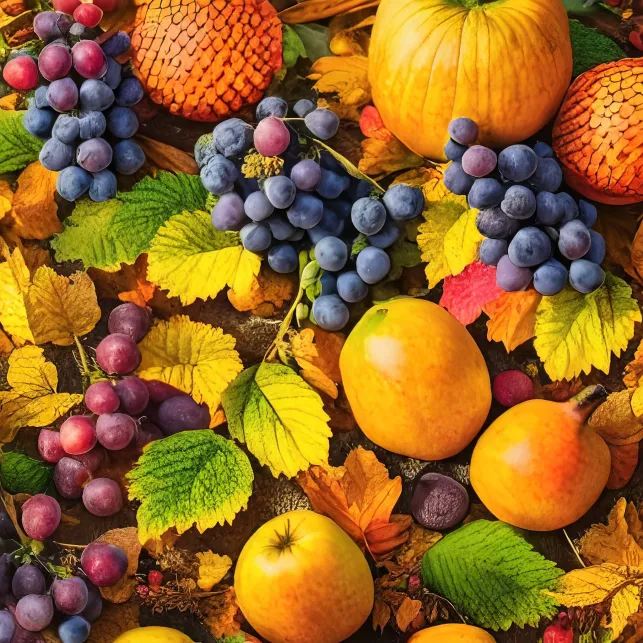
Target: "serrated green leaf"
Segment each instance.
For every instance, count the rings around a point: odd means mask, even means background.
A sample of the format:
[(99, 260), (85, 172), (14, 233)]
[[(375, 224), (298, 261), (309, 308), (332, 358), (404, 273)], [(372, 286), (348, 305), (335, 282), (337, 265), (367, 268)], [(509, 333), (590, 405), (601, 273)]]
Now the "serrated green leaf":
[(427, 551), (422, 560), (422, 574), (425, 585), (432, 591), (450, 600), (459, 612), (469, 618), (478, 626), (496, 630), (507, 630), (512, 624), (537, 626), (542, 616), (552, 616), (556, 610), (556, 601), (541, 594), (542, 590), (551, 589), (563, 573), (555, 564), (533, 550), (532, 546), (512, 527), (506, 523), (478, 520), (464, 526), (449, 534)]
[(405, 239), (399, 239), (388, 251), (391, 263), (391, 267), (387, 279), (391, 281), (397, 280), (402, 276), (403, 268), (412, 268), (422, 263), (420, 250), (416, 244), (410, 242)]
[(356, 256), (365, 248), (370, 246), (370, 243), (368, 241), (368, 237), (361, 232), (357, 237), (352, 244), (351, 249), (351, 258)]
[(612, 39), (605, 36), (595, 29), (586, 26), (577, 20), (569, 20), (570, 37), (572, 46), (573, 68), (573, 78), (601, 64), (615, 61), (626, 57), (625, 53)]
[(560, 294), (550, 297), (543, 297), (536, 311), (535, 334), (534, 346), (551, 380), (570, 380), (584, 372), (588, 374), (593, 366), (606, 373), (609, 372), (612, 352), (618, 357), (627, 346), (634, 333), (634, 323), (642, 321), (641, 312), (636, 300), (632, 296), (632, 288), (624, 281), (607, 272), (604, 285), (592, 294), (584, 295), (568, 286)]
[(155, 178), (145, 177), (129, 192), (118, 193), (118, 197), (124, 204), (114, 215), (109, 226), (109, 234), (114, 238), (120, 239), (125, 249), (126, 261), (132, 264), (140, 254), (147, 251), (160, 226), (173, 216), (186, 211), (192, 212), (205, 209), (208, 194), (198, 175), (174, 174), (167, 172), (160, 172)]
[(203, 299), (213, 298), (228, 285), (238, 294), (242, 295), (250, 290), (261, 268), (261, 257), (245, 249), (237, 232), (222, 232), (215, 229), (207, 212), (198, 211), (182, 213), (172, 217), (160, 228), (151, 242), (148, 254), (148, 279), (172, 296), (178, 296), (184, 305), (189, 305), (198, 298)]
[(282, 48), (283, 64), (286, 69), (294, 66), (299, 58), (300, 57), (307, 57), (306, 49), (300, 37), (293, 27), (285, 24), (283, 26), (283, 35)]
[(0, 174), (10, 172), (24, 168), (30, 163), (38, 159), (43, 142), (30, 134), (25, 130), (22, 123), (25, 112), (20, 111), (0, 110)]
[(53, 473), (53, 469), (41, 461), (33, 459), (21, 453), (13, 451), (2, 454), (0, 462), (0, 479), (2, 488), (12, 494), (23, 493), (34, 495), (43, 491), (50, 483)]
[(85, 269), (92, 267), (111, 272), (119, 270), (122, 262), (127, 262), (128, 256), (122, 237), (113, 234), (111, 224), (115, 214), (119, 211), (123, 204), (119, 199), (113, 199), (103, 202), (96, 203), (88, 199), (83, 199), (77, 203), (71, 216), (67, 217), (63, 223), (64, 227), (62, 232), (54, 236), (50, 243), (55, 252), (55, 257), (58, 262), (82, 260)]
[(152, 443), (147, 447), (135, 466), (126, 476), (130, 480), (129, 499), (141, 501), (137, 514), (139, 541), (144, 544), (148, 539), (158, 537), (169, 528), (175, 527), (180, 534), (195, 524), (200, 533), (218, 524), (231, 523), (238, 512), (246, 508), (253, 486), (253, 470), (246, 454), (231, 441), (209, 430), (183, 431)]
[(324, 413), (321, 397), (292, 369), (284, 365), (264, 362), (243, 371), (223, 393), (222, 402), (231, 436), (244, 443), (261, 464), (269, 466), (275, 478), (282, 472), (291, 478), (312, 464), (323, 464), (327, 462), (331, 432), (327, 423), (330, 418)]

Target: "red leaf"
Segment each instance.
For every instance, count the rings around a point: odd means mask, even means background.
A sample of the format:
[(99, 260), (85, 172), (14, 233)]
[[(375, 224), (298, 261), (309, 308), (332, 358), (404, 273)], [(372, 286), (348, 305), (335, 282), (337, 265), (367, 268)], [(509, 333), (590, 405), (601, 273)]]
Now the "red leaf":
[(481, 315), (483, 306), (498, 298), (504, 292), (496, 285), (496, 268), (492, 266), (487, 266), (478, 261), (467, 266), (459, 275), (445, 277), (443, 287), (443, 293), (439, 304), (446, 309), (465, 326), (474, 322)]
[(393, 134), (386, 127), (377, 109), (373, 106), (367, 105), (369, 106), (364, 107), (361, 114), (359, 123), (362, 134), (367, 137), (379, 139), (385, 141), (389, 141), (393, 138)]

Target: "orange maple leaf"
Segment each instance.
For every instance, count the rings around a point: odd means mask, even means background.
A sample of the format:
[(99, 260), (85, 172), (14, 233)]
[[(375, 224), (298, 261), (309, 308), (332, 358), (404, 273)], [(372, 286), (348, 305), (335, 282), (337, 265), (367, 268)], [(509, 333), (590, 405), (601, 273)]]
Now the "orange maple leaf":
[(308, 496), (315, 510), (331, 518), (362, 547), (368, 550), (377, 561), (407, 540), (413, 520), (410, 516), (390, 516), (402, 492), (402, 482), (400, 476), (390, 480), (388, 471), (372, 452), (358, 447), (349, 453), (344, 465), (340, 467), (322, 466), (313, 466), (307, 471), (299, 474), (297, 481)]

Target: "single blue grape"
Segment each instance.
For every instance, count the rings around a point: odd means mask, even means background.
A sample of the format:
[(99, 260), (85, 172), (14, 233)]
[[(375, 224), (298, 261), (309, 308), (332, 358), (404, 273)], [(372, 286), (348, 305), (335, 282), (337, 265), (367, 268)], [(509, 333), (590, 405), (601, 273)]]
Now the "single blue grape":
[(535, 270), (533, 276), (533, 281), (536, 291), (545, 296), (552, 296), (557, 294), (562, 291), (567, 282), (568, 276), (568, 270), (563, 264), (554, 259), (549, 259)]
[(338, 331), (345, 327), (350, 317), (350, 313), (348, 308), (338, 295), (331, 294), (318, 297), (313, 303), (312, 311), (315, 321), (322, 329), (330, 331)]
[(532, 147), (536, 155), (541, 158), (554, 158), (554, 152), (551, 146), (543, 142), (539, 141)]
[(494, 208), (502, 202), (504, 195), (504, 190), (502, 186), (496, 179), (490, 178), (480, 178), (475, 180), (468, 194), (468, 202), (470, 207), (480, 209)]
[(329, 199), (335, 199), (350, 186), (350, 182), (348, 178), (345, 174), (339, 174), (328, 170), (322, 169), (321, 174), (321, 178), (316, 188), (315, 187), (317, 193), (324, 198)]
[(448, 132), (451, 139), (460, 144), (466, 146), (473, 145), (477, 139), (479, 131), (476, 123), (472, 119), (464, 117), (460, 117), (451, 121), (448, 127)]
[(330, 232), (332, 236), (339, 236), (343, 233), (345, 225), (345, 220), (336, 213), (335, 210), (325, 206), (322, 217), (319, 224), (314, 228), (321, 227)]
[(232, 190), (235, 182), (238, 176), (238, 171), (234, 164), (226, 158), (218, 153), (209, 158), (207, 162), (202, 168), (200, 174), (201, 181), (207, 190), (216, 195), (221, 195)]
[(213, 208), (211, 214), (211, 220), (216, 230), (223, 231), (238, 231), (248, 223), (244, 210), (244, 203), (241, 197), (235, 192), (231, 191), (221, 195), (218, 201)]
[(244, 212), (250, 219), (256, 222), (265, 220), (273, 213), (275, 208), (264, 193), (260, 191), (257, 191), (250, 194), (246, 199), (243, 205)]
[(256, 111), (256, 120), (259, 121), (269, 117), (284, 118), (287, 116), (288, 108), (287, 102), (282, 98), (274, 96), (268, 97), (261, 100), (257, 106)]
[(460, 162), (454, 161), (447, 168), (444, 174), (443, 180), (446, 188), (455, 195), (468, 195), (474, 183), (475, 179), (464, 172), (464, 171)]
[(334, 212), (342, 219), (346, 219), (350, 218), (352, 211), (352, 206), (355, 201), (350, 201), (343, 198), (337, 199), (325, 200), (325, 206), (330, 209)]
[(49, 108), (49, 103), (47, 99), (47, 93), (48, 87), (42, 85), (36, 88), (33, 98), (29, 99), (29, 105), (30, 107), (34, 106), (39, 109)]
[(352, 207), (351, 218), (353, 224), (357, 231), (368, 236), (378, 233), (384, 226), (387, 216), (387, 210), (381, 202), (375, 199), (365, 197), (355, 202)]
[(448, 160), (460, 162), (465, 152), (467, 151), (468, 147), (464, 145), (458, 143), (451, 138), (447, 143), (444, 148), (444, 154)]
[(579, 220), (573, 220), (560, 227), (559, 234), (558, 248), (565, 258), (572, 260), (578, 259), (584, 256), (590, 248), (591, 244), (591, 237), (588, 228)]
[(587, 201), (580, 199), (578, 203), (579, 207), (579, 212), (578, 219), (581, 221), (589, 228), (593, 227), (596, 223), (598, 217), (598, 213), (597, 209), (595, 205)]
[(277, 214), (270, 217), (268, 222), (273, 238), (279, 241), (284, 241), (289, 239), (295, 229), (284, 214)]
[(90, 200), (97, 202), (101, 202), (106, 201), (115, 197), (117, 192), (117, 179), (114, 173), (107, 169), (94, 173), (89, 191)]
[(36, 107), (30, 107), (26, 112), (23, 118), (23, 125), (26, 131), (38, 138), (45, 140), (51, 137), (53, 128), (57, 119), (58, 114), (54, 111), (48, 108), (44, 108), (40, 109)]
[(218, 151), (226, 157), (239, 156), (245, 153), (252, 147), (254, 134), (254, 130), (251, 125), (237, 118), (231, 118), (218, 124), (213, 131), (213, 141)]
[(357, 272), (361, 279), (368, 284), (373, 284), (377, 283), (386, 277), (390, 270), (390, 258), (384, 250), (370, 246), (361, 251), (357, 256), (356, 265)]
[(285, 209), (292, 205), (297, 193), (296, 187), (290, 178), (282, 175), (267, 178), (263, 187), (264, 192), (270, 203), (277, 209)]
[(84, 81), (80, 87), (79, 93), (81, 110), (86, 111), (95, 111), (102, 112), (109, 108), (114, 103), (114, 92), (109, 86), (100, 80), (93, 79), (89, 79)]
[(58, 628), (58, 634), (62, 642), (63, 643), (83, 643), (88, 640), (91, 629), (90, 623), (84, 618), (80, 616), (71, 616), (62, 621)]
[(81, 139), (86, 140), (101, 137), (104, 133), (106, 129), (106, 119), (103, 113), (99, 111), (91, 111), (87, 112), (81, 112), (79, 118), (79, 134)]
[(520, 228), (520, 221), (507, 217), (500, 207), (495, 207), (487, 209), (480, 210), (476, 218), (476, 225), (479, 232), (486, 237), (494, 239), (507, 239), (514, 235)]
[(330, 272), (324, 271), (320, 279), (322, 289), (321, 292), (321, 296), (324, 296), (333, 294), (337, 294), (337, 277)]
[(314, 250), (315, 254), (315, 258), (321, 268), (328, 271), (335, 272), (341, 270), (345, 265), (348, 259), (348, 249), (346, 243), (337, 237), (330, 236), (326, 236), (317, 243)]
[(135, 77), (129, 77), (124, 79), (115, 91), (115, 99), (117, 104), (121, 106), (130, 107), (135, 105), (142, 100), (144, 93), (143, 87), (140, 81)]
[(207, 133), (200, 136), (195, 144), (194, 151), (195, 161), (199, 169), (203, 168), (210, 158), (218, 153), (217, 149), (214, 143), (214, 139), (213, 134)]
[(499, 261), (508, 251), (508, 243), (506, 239), (501, 239), (485, 238), (480, 245), (479, 254), (480, 261), (486, 265), (493, 266), (497, 266)]
[(305, 99), (300, 99), (294, 104), (293, 111), (298, 117), (303, 118), (310, 113), (316, 109), (316, 105), (311, 100)]
[(552, 158), (543, 158), (539, 160), (537, 168), (534, 174), (530, 178), (528, 182), (540, 191), (555, 192), (560, 188), (563, 179), (562, 170), (560, 166), (556, 160)]
[(257, 253), (265, 250), (270, 247), (272, 240), (272, 236), (268, 227), (264, 222), (259, 223), (253, 222), (244, 226), (240, 231), (240, 237), (243, 245), (246, 250)]
[(309, 113), (304, 117), (305, 125), (313, 135), (322, 140), (327, 140), (333, 137), (338, 131), (340, 121), (338, 116), (334, 112), (322, 108), (318, 108)]
[(112, 134), (118, 138), (124, 139), (132, 137), (137, 132), (139, 125), (139, 121), (134, 111), (129, 108), (117, 106), (109, 110), (107, 114), (107, 130)]
[(531, 267), (536, 266), (546, 261), (551, 257), (552, 249), (551, 242), (547, 234), (537, 227), (529, 226), (518, 231), (509, 244), (508, 253), (510, 259), (513, 264), (518, 267)]
[(424, 197), (422, 191), (418, 188), (408, 185), (402, 183), (398, 183), (390, 187), (385, 193), (383, 197), (383, 203), (393, 220), (398, 221), (406, 221), (414, 218), (420, 215), (424, 207)]
[(88, 190), (92, 181), (91, 175), (83, 169), (77, 166), (69, 166), (59, 172), (56, 183), (56, 190), (64, 199), (71, 202), (75, 201)]
[(80, 123), (78, 117), (61, 114), (57, 118), (52, 130), (52, 136), (62, 142), (68, 145), (74, 145), (80, 134)]
[(105, 169), (112, 163), (113, 155), (112, 147), (103, 138), (96, 138), (81, 142), (76, 151), (76, 161), (82, 168), (92, 173), (95, 173)]
[(529, 219), (536, 211), (537, 206), (536, 197), (532, 190), (525, 186), (519, 185), (513, 185), (507, 189), (504, 198), (501, 203), (501, 210), (509, 217), (520, 220)]
[(526, 289), (532, 280), (533, 274), (530, 269), (516, 266), (512, 263), (508, 255), (504, 255), (498, 262), (496, 272), (496, 283), (501, 289), (507, 292), (514, 292)]
[(54, 171), (59, 171), (73, 164), (74, 160), (74, 147), (63, 143), (54, 138), (52, 138), (45, 142), (40, 152), (39, 157), (40, 162), (46, 169)]
[(564, 203), (554, 194), (543, 191), (536, 194), (536, 217), (535, 222), (540, 225), (554, 226), (560, 222), (564, 214)]
[(575, 219), (579, 216), (579, 208), (572, 196), (567, 193), (562, 192), (555, 195), (563, 210), (563, 215), (559, 223), (563, 225)]
[(101, 80), (111, 89), (114, 90), (119, 86), (122, 78), (122, 66), (111, 57), (107, 57), (107, 71)]
[(355, 303), (365, 299), (368, 294), (368, 286), (355, 271), (351, 271), (340, 274), (337, 280), (337, 293), (343, 300), (349, 303)]
[(129, 175), (134, 174), (137, 170), (141, 168), (145, 161), (145, 154), (138, 144), (128, 138), (117, 143), (113, 148), (113, 161), (115, 170), (119, 173)]
[(14, 616), (7, 610), (5, 609), (0, 611), (0, 643), (9, 643), (13, 640), (16, 627)]
[(298, 193), (293, 203), (287, 212), (288, 220), (293, 226), (307, 230), (312, 228), (318, 224), (322, 219), (324, 207), (321, 200), (311, 195), (304, 193)]
[(354, 179), (350, 181), (349, 190), (348, 188), (346, 196), (353, 202), (361, 198), (369, 196), (373, 193), (374, 187), (370, 182), (364, 179)]
[(244, 200), (251, 194), (259, 190), (259, 184), (257, 178), (246, 178), (240, 173), (234, 184), (234, 188)]
[(569, 272), (569, 280), (572, 287), (579, 292), (585, 294), (590, 294), (602, 286), (605, 280), (605, 273), (601, 267), (597, 264), (585, 259), (580, 259), (572, 261)]
[(503, 177), (512, 181), (521, 182), (530, 178), (536, 171), (538, 164), (538, 157), (532, 149), (525, 145), (517, 144), (505, 148), (498, 156), (498, 168)]
[(606, 246), (604, 238), (600, 234), (593, 230), (589, 230), (591, 241), (590, 250), (582, 257), (585, 259), (599, 265), (604, 261), (606, 253)]
[(130, 46), (130, 39), (127, 33), (120, 31), (101, 44), (101, 47), (106, 56), (116, 57), (126, 52)]
[(400, 238), (400, 229), (395, 223), (387, 219), (382, 229), (377, 233), (368, 237), (368, 241), (372, 246), (383, 249), (390, 247)]
[(275, 272), (283, 274), (291, 273), (297, 270), (299, 265), (298, 253), (292, 245), (284, 243), (271, 247), (268, 254), (268, 264)]
[(301, 241), (306, 233), (307, 231), (301, 228), (295, 227), (294, 228), (292, 233), (287, 239), (288, 241), (292, 241), (294, 242)]
[(306, 191), (313, 191), (320, 183), (322, 175), (322, 170), (319, 164), (311, 159), (303, 159), (294, 165), (290, 173), (290, 178), (298, 189)]

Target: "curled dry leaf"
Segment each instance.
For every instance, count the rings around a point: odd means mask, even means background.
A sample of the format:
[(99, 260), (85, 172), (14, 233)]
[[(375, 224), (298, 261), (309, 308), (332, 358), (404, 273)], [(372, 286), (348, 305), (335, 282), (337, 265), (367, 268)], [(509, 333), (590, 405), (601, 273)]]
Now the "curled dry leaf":
[(628, 484), (637, 468), (639, 459), (639, 443), (620, 446), (615, 446), (609, 445), (611, 456), (611, 467), (610, 474), (605, 488), (612, 490), (616, 490), (621, 489)]
[(167, 551), (172, 549), (180, 537), (180, 536), (175, 529), (168, 529), (158, 538), (153, 538), (149, 539), (143, 544), (143, 548), (149, 553), (151, 557), (156, 559)]
[(147, 160), (160, 169), (175, 172), (180, 172), (194, 175), (199, 173), (198, 167), (192, 155), (179, 149), (161, 142), (139, 135), (135, 139), (145, 153)]
[(370, 31), (375, 22), (375, 8), (369, 8), (351, 13), (342, 14), (333, 18), (329, 25), (329, 46), (333, 54), (337, 56), (360, 55), (367, 56), (370, 42)]
[(42, 248), (34, 243), (30, 244), (19, 244), (18, 246), (20, 249), (25, 263), (29, 270), (32, 280), (38, 268), (44, 266), (52, 267), (53, 261), (50, 251), (46, 248)]
[(643, 376), (643, 341), (641, 341), (635, 353), (633, 360), (626, 365), (625, 370), (625, 374), (623, 378), (623, 383), (630, 389), (635, 389), (639, 387), (641, 383), (640, 381)]
[(544, 399), (559, 402), (566, 401), (581, 391), (587, 385), (578, 377), (571, 380), (561, 380), (553, 382), (542, 387), (540, 391), (540, 396)]
[(104, 599), (113, 603), (124, 603), (128, 601), (132, 595), (137, 584), (136, 575), (141, 548), (136, 527), (126, 527), (128, 528), (114, 529), (107, 532), (97, 539), (97, 542), (109, 543), (117, 546), (123, 549), (127, 555), (128, 561), (128, 567), (125, 576), (115, 585), (108, 587), (101, 587), (100, 592)]
[(0, 357), (7, 358), (11, 353), (14, 349), (14, 346), (10, 339), (2, 329), (0, 329)]
[(632, 409), (631, 401), (632, 395), (631, 391), (626, 390), (610, 394), (605, 402), (596, 409), (589, 419), (589, 425), (595, 429), (609, 445), (622, 446), (637, 443), (643, 438), (643, 418), (637, 418)]
[(7, 214), (11, 213), (14, 196), (13, 192), (9, 185), (6, 181), (0, 181), (0, 220), (2, 220)]
[(280, 12), (279, 16), (282, 21), (287, 24), (297, 24), (309, 22), (314, 22), (341, 14), (358, 11), (364, 8), (373, 7), (379, 5), (379, 0), (306, 0)]
[(236, 595), (233, 587), (225, 587), (222, 591), (218, 592), (213, 596), (203, 599), (199, 602), (198, 611), (203, 621), (204, 625), (214, 637), (219, 638), (226, 636), (233, 636), (239, 633), (243, 618), (239, 607), (236, 601)]
[(374, 453), (359, 447), (350, 452), (343, 467), (312, 466), (309, 470), (299, 474), (297, 480), (308, 496), (315, 510), (331, 518), (361, 546), (367, 549), (375, 559), (382, 558), (408, 539), (410, 528), (413, 522), (410, 516), (391, 517), (392, 511), (402, 491), (402, 482), (400, 476), (390, 480), (386, 467), (378, 461)]
[(204, 552), (200, 552), (196, 554), (198, 561), (198, 586), (205, 591), (209, 591), (223, 579), (232, 566), (232, 561), (230, 557), (226, 555), (222, 556), (209, 551)]
[[(640, 263), (641, 255), (637, 249), (636, 255), (638, 266), (634, 265), (633, 241), (637, 232), (639, 212), (635, 210), (620, 208), (616, 209), (611, 206), (603, 206), (599, 205), (599, 214), (594, 229), (604, 237), (606, 246), (606, 260), (621, 267), (632, 277), (643, 284), (643, 267)], [(637, 246), (643, 243), (643, 235), (636, 237)]]
[(236, 292), (232, 287), (227, 293), (228, 299), (235, 309), (242, 312), (251, 311), (255, 314), (259, 313), (263, 317), (270, 316), (283, 307), (284, 303), (292, 299), (296, 290), (296, 284), (292, 276), (279, 274), (264, 266), (256, 277), (253, 277), (250, 287), (240, 292)]
[(425, 160), (413, 152), (398, 139), (394, 137), (387, 141), (376, 138), (366, 138), (361, 143), (362, 156), (358, 168), (367, 175), (378, 177), (402, 170), (422, 166)]
[(409, 627), (417, 617), (423, 606), (422, 601), (412, 599), (409, 597), (405, 597), (404, 600), (398, 610), (396, 616), (396, 623), (401, 632), (406, 632)]
[(368, 78), (368, 57), (359, 55), (351, 56), (329, 56), (318, 59), (311, 67), (309, 79), (316, 81), (314, 87), (320, 94), (329, 94), (336, 95), (338, 100), (345, 105), (358, 108), (367, 104), (371, 101), (371, 90)]

